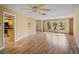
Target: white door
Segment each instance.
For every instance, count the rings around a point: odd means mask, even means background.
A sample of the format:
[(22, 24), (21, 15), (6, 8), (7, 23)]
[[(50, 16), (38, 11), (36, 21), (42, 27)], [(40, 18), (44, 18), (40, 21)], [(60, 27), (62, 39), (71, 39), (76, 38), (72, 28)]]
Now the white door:
[(3, 32), (2, 29), (3, 31), (2, 26), (2, 17), (1, 19), (2, 15), (0, 15), (0, 51), (2, 49), (3, 45)]

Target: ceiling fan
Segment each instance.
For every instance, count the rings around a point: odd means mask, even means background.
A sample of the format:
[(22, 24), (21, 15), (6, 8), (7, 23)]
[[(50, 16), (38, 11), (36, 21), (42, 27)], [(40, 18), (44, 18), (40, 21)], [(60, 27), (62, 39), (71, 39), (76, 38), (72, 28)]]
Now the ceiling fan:
[(47, 9), (42, 6), (45, 6), (45, 4), (28, 4), (26, 5), (31, 8), (29, 9), (33, 12), (40, 13), (38, 14), (46, 15), (45, 11), (50, 11), (50, 9)]

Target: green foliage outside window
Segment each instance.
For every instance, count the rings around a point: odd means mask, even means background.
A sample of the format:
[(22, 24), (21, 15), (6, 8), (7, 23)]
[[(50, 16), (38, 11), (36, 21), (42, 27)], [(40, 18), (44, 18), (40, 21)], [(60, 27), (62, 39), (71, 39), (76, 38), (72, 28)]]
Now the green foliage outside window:
[(51, 25), (50, 22), (47, 22), (47, 25), (48, 29), (51, 29)]
[(53, 30), (57, 30), (57, 23), (55, 21), (53, 24)]
[(60, 30), (65, 30), (65, 23), (61, 22), (59, 24)]

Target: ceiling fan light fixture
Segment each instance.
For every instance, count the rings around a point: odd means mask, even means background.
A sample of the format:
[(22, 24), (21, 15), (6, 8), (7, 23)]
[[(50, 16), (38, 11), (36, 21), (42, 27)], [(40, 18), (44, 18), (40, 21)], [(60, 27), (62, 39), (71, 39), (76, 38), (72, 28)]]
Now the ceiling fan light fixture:
[(46, 15), (44, 12), (42, 15)]

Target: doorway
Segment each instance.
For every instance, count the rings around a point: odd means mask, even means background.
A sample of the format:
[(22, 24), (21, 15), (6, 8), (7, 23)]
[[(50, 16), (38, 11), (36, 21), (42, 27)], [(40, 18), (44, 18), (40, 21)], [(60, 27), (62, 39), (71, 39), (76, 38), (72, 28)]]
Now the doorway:
[(15, 25), (14, 21), (15, 23), (14, 19), (15, 21), (15, 16), (12, 14), (5, 12), (3, 12), (3, 30), (4, 28), (3, 33), (3, 37), (4, 41), (3, 39), (4, 43), (3, 42), (4, 45), (10, 42), (14, 42), (15, 40)]

